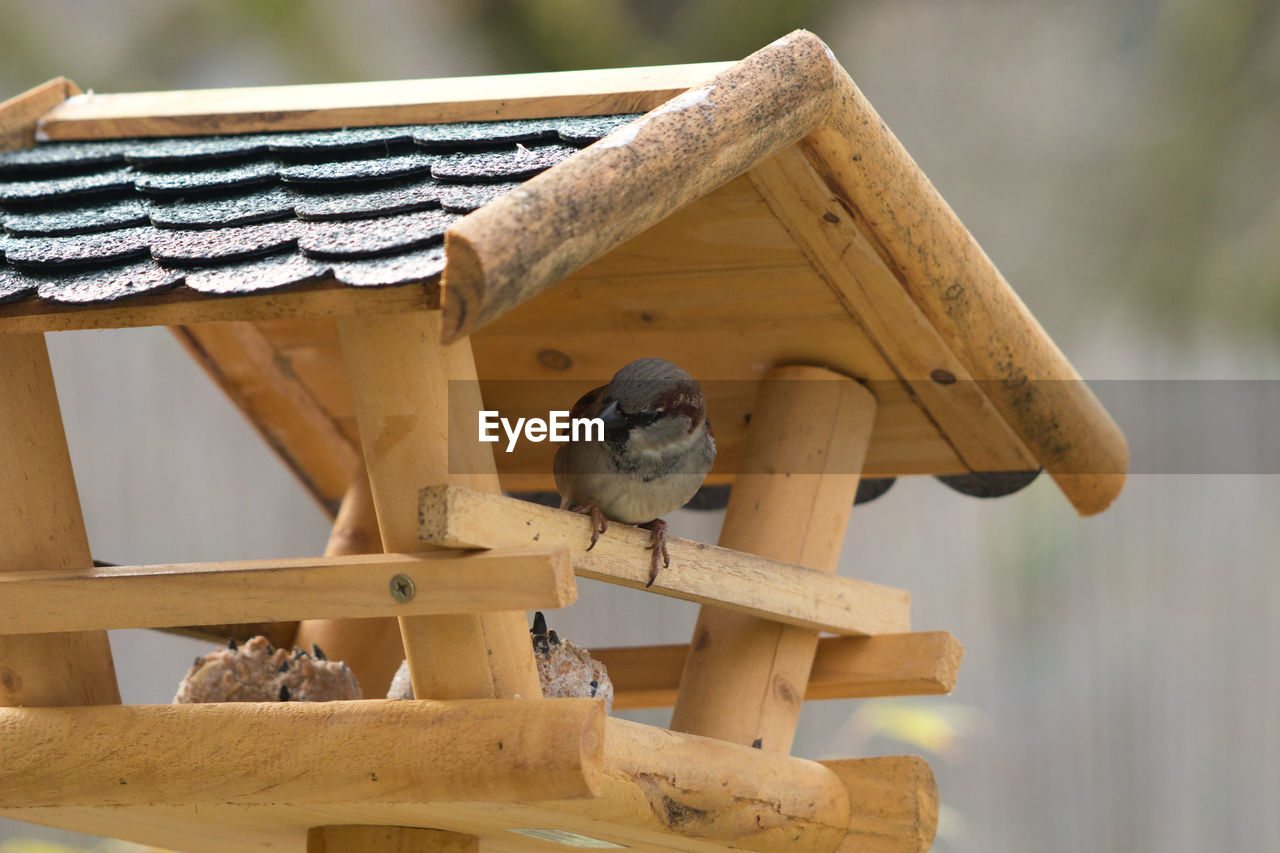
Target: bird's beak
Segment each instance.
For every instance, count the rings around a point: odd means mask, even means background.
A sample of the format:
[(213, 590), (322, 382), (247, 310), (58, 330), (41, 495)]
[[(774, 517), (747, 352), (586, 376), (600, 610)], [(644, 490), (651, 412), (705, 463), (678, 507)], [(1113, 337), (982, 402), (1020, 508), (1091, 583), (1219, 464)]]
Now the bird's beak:
[(627, 425), (624, 418), (619, 410), (617, 401), (611, 401), (599, 412), (598, 416), (603, 420), (606, 430), (625, 428)]

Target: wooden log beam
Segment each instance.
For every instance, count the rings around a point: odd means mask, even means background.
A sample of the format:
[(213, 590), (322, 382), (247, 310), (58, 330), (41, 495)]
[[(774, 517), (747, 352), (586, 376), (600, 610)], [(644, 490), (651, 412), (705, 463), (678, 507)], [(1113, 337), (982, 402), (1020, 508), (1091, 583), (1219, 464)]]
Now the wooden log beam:
[(849, 832), (835, 853), (923, 853), (931, 848), (936, 833), (938, 818), (938, 794), (936, 780), (928, 764), (921, 758), (914, 756), (893, 756), (879, 758), (826, 761), (820, 762), (836, 774), (845, 786), (851, 802)]
[[(667, 539), (671, 563), (660, 571), (649, 591), (674, 598), (712, 604), (775, 622), (847, 635), (903, 632), (909, 629), (909, 592), (804, 568), (751, 554), (673, 537)], [(578, 576), (643, 590), (650, 572), (649, 531), (614, 522), (589, 552), (590, 522), (584, 516), (502, 496), (483, 494), (456, 487), (435, 487), (422, 490), (420, 535), (423, 542), (444, 547), (496, 548), (501, 547), (568, 546), (574, 571)]]
[[(0, 574), (0, 635), (165, 626), (237, 620), (277, 622), (307, 617), (350, 618), (564, 607), (576, 600), (576, 586), (565, 548), (545, 548), (480, 552), (445, 551), (411, 554), (376, 554), (339, 557), (11, 572)], [(402, 602), (393, 595), (393, 580), (401, 576), (411, 581), (411, 598)]]
[(482, 800), (500, 802), (595, 796), (600, 792), (605, 720), (602, 703), (587, 698), (519, 701), (361, 700), (357, 701), (0, 709), (0, 804), (6, 807), (226, 803), (314, 804), (359, 801), (409, 802)]
[[(814, 574), (835, 573), (876, 410), (874, 395), (856, 381), (819, 367), (775, 367), (760, 385), (744, 452), (719, 539), (723, 545), (812, 568)], [(671, 719), (671, 728), (783, 753), (790, 750), (818, 640), (817, 630), (776, 623), (706, 605), (700, 611)]]
[[(0, 478), (0, 582), (16, 577), (52, 577), (93, 565), (67, 447), (48, 354), (42, 335), (0, 336)], [(108, 639), (105, 631), (58, 632), (0, 636), (0, 706), (110, 704), (120, 701)], [(0, 612), (13, 613), (16, 607), (8, 596), (0, 596)]]
[(40, 132), (47, 139), (79, 139), (250, 132), (623, 113), (648, 111), (733, 64), (722, 62), (668, 66), (416, 80), (82, 95), (49, 110), (40, 123)]
[[(396, 671), (405, 657), (398, 621), (390, 616), (355, 619), (306, 619), (297, 627), (296, 642), (303, 649), (316, 644), (334, 659), (343, 661), (355, 672), (364, 695), (368, 697), (385, 696)], [(382, 549), (367, 473), (362, 462), (354, 473), (338, 513), (325, 551), (326, 555), (373, 553)]]
[[(339, 335), (353, 394), (365, 460), (384, 551), (418, 550), (418, 490), (428, 485), (455, 483), (495, 493), (501, 492), (491, 450), (486, 446), (449, 440), (451, 421), (464, 430), (473, 425), (481, 403), (469, 339), (441, 345), (439, 311), (343, 318), (339, 323)], [(524, 611), (402, 617), (400, 624), (415, 695), (426, 698), (460, 698), (539, 697), (541, 690)], [(473, 393), (450, 395), (450, 381), (461, 383)]]
[(445, 340), (469, 334), (690, 202), (745, 171), (754, 162), (793, 143), (809, 132), (830, 109), (835, 62), (824, 44), (810, 33), (797, 32), (755, 53), (658, 108), (567, 161), (523, 184), (519, 191), (495, 201), (453, 225), (447, 232), (443, 303)]
[(1121, 491), (1128, 462), (1127, 444), (1121, 431), (1084, 382), (844, 70), (835, 65), (834, 105), (824, 122), (802, 141), (814, 167), (871, 238), (875, 249), (946, 344), (980, 383), (994, 406), (1059, 485), (1080, 514), (1089, 515), (1105, 509)]
[[(964, 648), (949, 632), (919, 632), (858, 637), (821, 637), (804, 695), (805, 700), (948, 694), (953, 690)], [(613, 707), (617, 710), (673, 706), (689, 647), (683, 644), (659, 646), (592, 648), (591, 655), (606, 666), (615, 689)]]

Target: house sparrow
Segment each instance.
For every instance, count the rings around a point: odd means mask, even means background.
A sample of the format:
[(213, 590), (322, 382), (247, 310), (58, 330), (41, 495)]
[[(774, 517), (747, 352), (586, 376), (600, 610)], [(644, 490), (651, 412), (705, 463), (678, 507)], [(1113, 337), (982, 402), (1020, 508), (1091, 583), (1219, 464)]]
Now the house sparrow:
[(621, 368), (607, 385), (593, 389), (578, 400), (571, 412), (573, 418), (600, 418), (604, 424), (604, 441), (573, 441), (560, 445), (553, 468), (562, 508), (590, 516), (592, 524), (591, 550), (610, 520), (637, 525), (651, 530), (652, 565), (647, 588), (656, 580), (660, 558), (664, 567), (670, 564), (666, 546), (666, 522), (659, 517), (686, 504), (698, 490), (715, 460), (716, 451), (711, 425), (707, 419), (703, 393), (697, 382), (681, 368), (660, 358), (641, 358)]

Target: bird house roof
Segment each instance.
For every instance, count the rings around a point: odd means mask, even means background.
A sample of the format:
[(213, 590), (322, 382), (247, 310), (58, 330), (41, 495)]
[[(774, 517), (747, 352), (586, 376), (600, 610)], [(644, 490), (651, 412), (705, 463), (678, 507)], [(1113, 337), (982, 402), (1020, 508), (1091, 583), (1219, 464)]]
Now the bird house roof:
[[(819, 39), (799, 30), (737, 63), (384, 83), (96, 95), (59, 79), (0, 106), (0, 245), (0, 333), (169, 324), (320, 501), (335, 506), (357, 461), (359, 444), (334, 318), (361, 312), (442, 310), (447, 339), (469, 336), (489, 407), (520, 417), (563, 407), (632, 358), (661, 354), (703, 381), (721, 452), (712, 481), (729, 482), (744, 438), (756, 384), (772, 365), (821, 364), (871, 384), (880, 406), (864, 473), (873, 476), (1048, 470), (1082, 514), (1105, 509), (1122, 486), (1128, 455), (1119, 429)], [(550, 487), (550, 445), (525, 443), (512, 454), (496, 454), (505, 486), (520, 490)]]

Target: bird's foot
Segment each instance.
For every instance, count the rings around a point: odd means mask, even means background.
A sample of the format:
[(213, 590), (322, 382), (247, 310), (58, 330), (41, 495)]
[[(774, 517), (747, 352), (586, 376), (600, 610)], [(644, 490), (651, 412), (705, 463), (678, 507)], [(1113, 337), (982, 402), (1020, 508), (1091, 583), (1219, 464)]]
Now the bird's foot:
[(589, 546), (586, 550), (591, 550), (597, 542), (599, 538), (608, 528), (608, 520), (595, 502), (592, 501), (586, 504), (570, 506), (569, 511), (588, 516), (591, 520), (592, 534)]
[(660, 568), (659, 561), (662, 568), (668, 567), (670, 563), (666, 542), (666, 532), (669, 524), (662, 519), (657, 519), (637, 526), (650, 530), (652, 534), (650, 543), (646, 548), (652, 551), (652, 559), (650, 577), (644, 588), (650, 588), (655, 581)]

